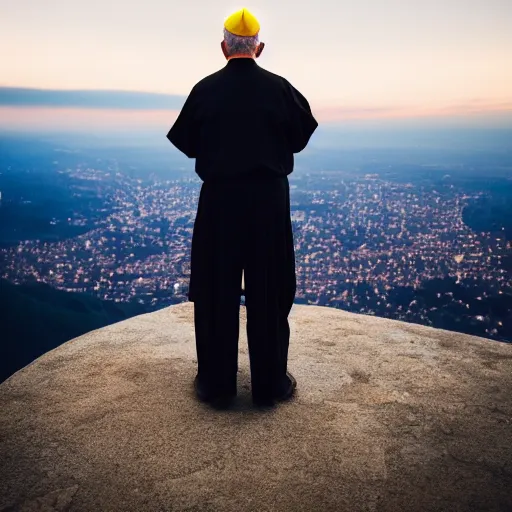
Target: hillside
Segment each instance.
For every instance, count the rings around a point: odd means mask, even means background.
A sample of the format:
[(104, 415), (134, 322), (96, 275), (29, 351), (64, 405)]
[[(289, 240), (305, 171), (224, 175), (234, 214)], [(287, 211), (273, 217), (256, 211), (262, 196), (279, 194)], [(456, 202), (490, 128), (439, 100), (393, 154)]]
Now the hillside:
[(89, 295), (59, 291), (46, 284), (37, 282), (23, 285), (15, 285), (6, 280), (0, 279), (0, 309), (2, 313), (2, 341), (0, 345), (0, 382), (44, 353), (71, 339), (87, 332), (145, 312), (144, 308), (136, 304), (123, 304), (110, 301), (103, 301)]

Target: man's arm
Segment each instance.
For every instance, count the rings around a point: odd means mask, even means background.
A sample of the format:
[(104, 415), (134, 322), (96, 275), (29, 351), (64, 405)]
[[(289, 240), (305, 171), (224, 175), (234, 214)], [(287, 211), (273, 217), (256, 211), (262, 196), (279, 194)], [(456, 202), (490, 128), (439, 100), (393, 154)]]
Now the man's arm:
[(194, 87), (187, 98), (176, 120), (167, 135), (168, 140), (179, 150), (185, 154), (189, 158), (197, 158), (199, 130), (199, 124), (197, 103), (197, 93)]
[(291, 135), (291, 145), (293, 153), (298, 153), (304, 149), (307, 145), (311, 136), (318, 126), (318, 122), (313, 117), (310, 106), (307, 100), (298, 90), (285, 80), (288, 111), (288, 118), (290, 123), (289, 127)]

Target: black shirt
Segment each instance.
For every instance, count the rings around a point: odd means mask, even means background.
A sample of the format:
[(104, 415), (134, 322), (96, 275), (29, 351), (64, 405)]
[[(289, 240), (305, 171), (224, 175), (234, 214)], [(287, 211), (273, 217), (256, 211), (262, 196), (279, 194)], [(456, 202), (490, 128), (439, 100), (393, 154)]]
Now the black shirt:
[(303, 150), (318, 125), (311, 112), (309, 104), (305, 97), (284, 78), (260, 67), (253, 58), (235, 58), (229, 60), (224, 68), (204, 78), (194, 86), (167, 137), (177, 148), (190, 158), (196, 158), (195, 172), (205, 182), (209, 177), (267, 173), (285, 176), (293, 171), (294, 160), (293, 154)]

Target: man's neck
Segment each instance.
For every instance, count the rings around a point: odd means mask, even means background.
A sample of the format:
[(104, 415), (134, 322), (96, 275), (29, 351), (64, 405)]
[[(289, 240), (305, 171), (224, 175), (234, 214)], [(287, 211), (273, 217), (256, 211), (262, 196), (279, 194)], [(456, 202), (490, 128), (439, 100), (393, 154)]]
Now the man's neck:
[(253, 59), (253, 57), (249, 55), (240, 55), (242, 54), (238, 55), (229, 56), (227, 60), (236, 59), (245, 58), (249, 59)]

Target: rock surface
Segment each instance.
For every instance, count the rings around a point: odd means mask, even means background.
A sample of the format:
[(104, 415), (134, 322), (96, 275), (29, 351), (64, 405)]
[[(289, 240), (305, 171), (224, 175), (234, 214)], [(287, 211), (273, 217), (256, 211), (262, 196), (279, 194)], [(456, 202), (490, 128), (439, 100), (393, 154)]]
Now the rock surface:
[(252, 408), (245, 324), (245, 308), (241, 308), (239, 394), (231, 410), (221, 411), (196, 401), (192, 385), (196, 370), (192, 303), (185, 303), (138, 317), (83, 335), (47, 353), (0, 384), (0, 511), (358, 511), (511, 511), (512, 503), (512, 346), (456, 333), (313, 306), (294, 306), (291, 316), (292, 334), (288, 366), (299, 382), (295, 399), (269, 410)]

